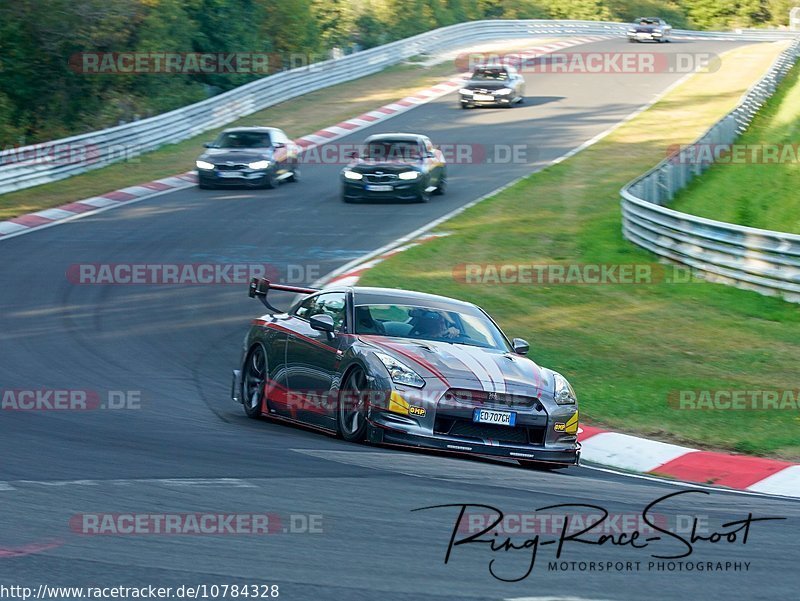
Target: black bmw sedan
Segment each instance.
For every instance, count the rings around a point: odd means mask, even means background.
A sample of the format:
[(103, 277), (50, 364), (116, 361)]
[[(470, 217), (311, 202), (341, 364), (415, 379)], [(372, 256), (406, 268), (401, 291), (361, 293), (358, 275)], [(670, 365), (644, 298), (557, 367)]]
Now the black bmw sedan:
[(418, 202), (427, 202), (433, 194), (444, 194), (447, 185), (446, 164), (443, 153), (435, 147), (425, 135), (404, 133), (387, 133), (370, 136), (364, 142), (363, 151), (354, 153), (352, 160), (341, 172), (342, 198), (344, 202), (395, 200)]

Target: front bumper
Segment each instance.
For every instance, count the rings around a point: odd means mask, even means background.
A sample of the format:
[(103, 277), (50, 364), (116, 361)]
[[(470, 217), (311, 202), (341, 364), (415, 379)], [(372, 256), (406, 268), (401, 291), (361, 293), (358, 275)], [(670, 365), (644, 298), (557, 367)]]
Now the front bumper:
[(491, 444), (442, 436), (429, 436), (409, 433), (396, 429), (378, 425), (372, 421), (368, 434), (368, 441), (379, 444), (393, 444), (418, 448), (439, 450), (458, 453), (462, 453), (527, 461), (538, 461), (570, 465), (578, 465), (580, 457), (580, 446), (577, 442), (568, 447), (538, 448), (507, 444)]
[(491, 95), (489, 99), (475, 99), (474, 95), (466, 95), (460, 94), (460, 104), (468, 106), (507, 106), (511, 104), (513, 100), (513, 94), (503, 95)]
[(372, 186), (377, 185), (367, 183), (360, 180), (355, 181), (349, 180), (343, 181), (342, 194), (347, 200), (360, 201), (376, 201), (387, 200), (416, 201), (420, 199), (425, 189), (425, 178), (420, 177), (416, 180), (402, 181), (398, 180), (390, 184), (380, 184), (378, 185), (390, 186), (392, 189), (380, 190), (369, 189), (368, 186)]
[(198, 183), (216, 186), (247, 187), (257, 187), (265, 185), (268, 180), (269, 169), (257, 170), (246, 169), (229, 171), (222, 171), (217, 169), (211, 170), (202, 170), (198, 169)]
[(664, 35), (660, 32), (628, 32), (628, 37), (630, 40), (634, 40), (638, 41), (643, 40), (658, 40), (663, 39)]

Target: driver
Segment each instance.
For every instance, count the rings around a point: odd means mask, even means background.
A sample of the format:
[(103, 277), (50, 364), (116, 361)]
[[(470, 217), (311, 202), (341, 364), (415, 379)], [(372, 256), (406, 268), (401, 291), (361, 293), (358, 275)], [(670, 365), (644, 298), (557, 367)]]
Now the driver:
[(421, 336), (425, 337), (445, 339), (453, 339), (460, 337), (460, 331), (452, 325), (448, 326), (448, 322), (442, 313), (435, 311), (430, 311), (420, 317), (415, 329)]

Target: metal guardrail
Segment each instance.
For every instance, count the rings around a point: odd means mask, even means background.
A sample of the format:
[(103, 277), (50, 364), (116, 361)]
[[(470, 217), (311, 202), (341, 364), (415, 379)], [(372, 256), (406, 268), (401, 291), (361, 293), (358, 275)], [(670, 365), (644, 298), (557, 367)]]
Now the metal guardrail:
[[(628, 24), (608, 22), (529, 20), (486, 20), (453, 25), (350, 55), (274, 74), (197, 103), (156, 116), (98, 131), (35, 145), (0, 151), (0, 194), (51, 182), (131, 158), (169, 144), (173, 144), (227, 124), (240, 118), (307, 93), (375, 73), (415, 55), (460, 48), (469, 43), (538, 36), (624, 35)], [(744, 39), (756, 41), (779, 39), (786, 32), (752, 31), (738, 33), (683, 31), (675, 30), (673, 36)]]
[(800, 235), (764, 230), (711, 220), (669, 209), (664, 206), (695, 177), (707, 170), (717, 156), (730, 152), (735, 141), (748, 127), (762, 105), (775, 91), (779, 83), (800, 57), (800, 38), (778, 57), (764, 77), (749, 89), (735, 109), (719, 121), (694, 143), (676, 151), (648, 172), (621, 188), (622, 224), (624, 238), (668, 260), (689, 266), (706, 280), (724, 283), (770, 295), (778, 295), (791, 302), (800, 302)]

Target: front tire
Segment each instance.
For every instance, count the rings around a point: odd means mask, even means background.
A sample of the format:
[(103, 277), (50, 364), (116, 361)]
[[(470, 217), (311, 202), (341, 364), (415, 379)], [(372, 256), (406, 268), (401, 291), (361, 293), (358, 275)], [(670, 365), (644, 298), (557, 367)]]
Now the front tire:
[(439, 181), (436, 189), (433, 194), (440, 195), (445, 195), (447, 188), (447, 181), (446, 172), (443, 172)]
[(271, 171), (267, 172), (264, 186), (267, 189), (272, 189), (277, 188), (280, 182), (279, 181), (277, 175), (274, 170), (269, 170)]
[(243, 368), (242, 379), (242, 387), (241, 396), (243, 403), (244, 410), (247, 416), (253, 419), (258, 419), (263, 414), (261, 410), (267, 376), (267, 368), (266, 353), (264, 348), (261, 344), (257, 344), (249, 352)]
[(367, 389), (368, 384), (365, 372), (361, 367), (355, 367), (349, 373), (344, 386), (340, 392), (337, 413), (337, 429), (344, 440), (351, 442), (361, 442), (365, 437), (368, 425), (367, 420), (367, 400), (368, 396)]
[(295, 183), (299, 182), (301, 177), (301, 173), (300, 168), (296, 167), (292, 169), (292, 174), (288, 179), (289, 182)]

